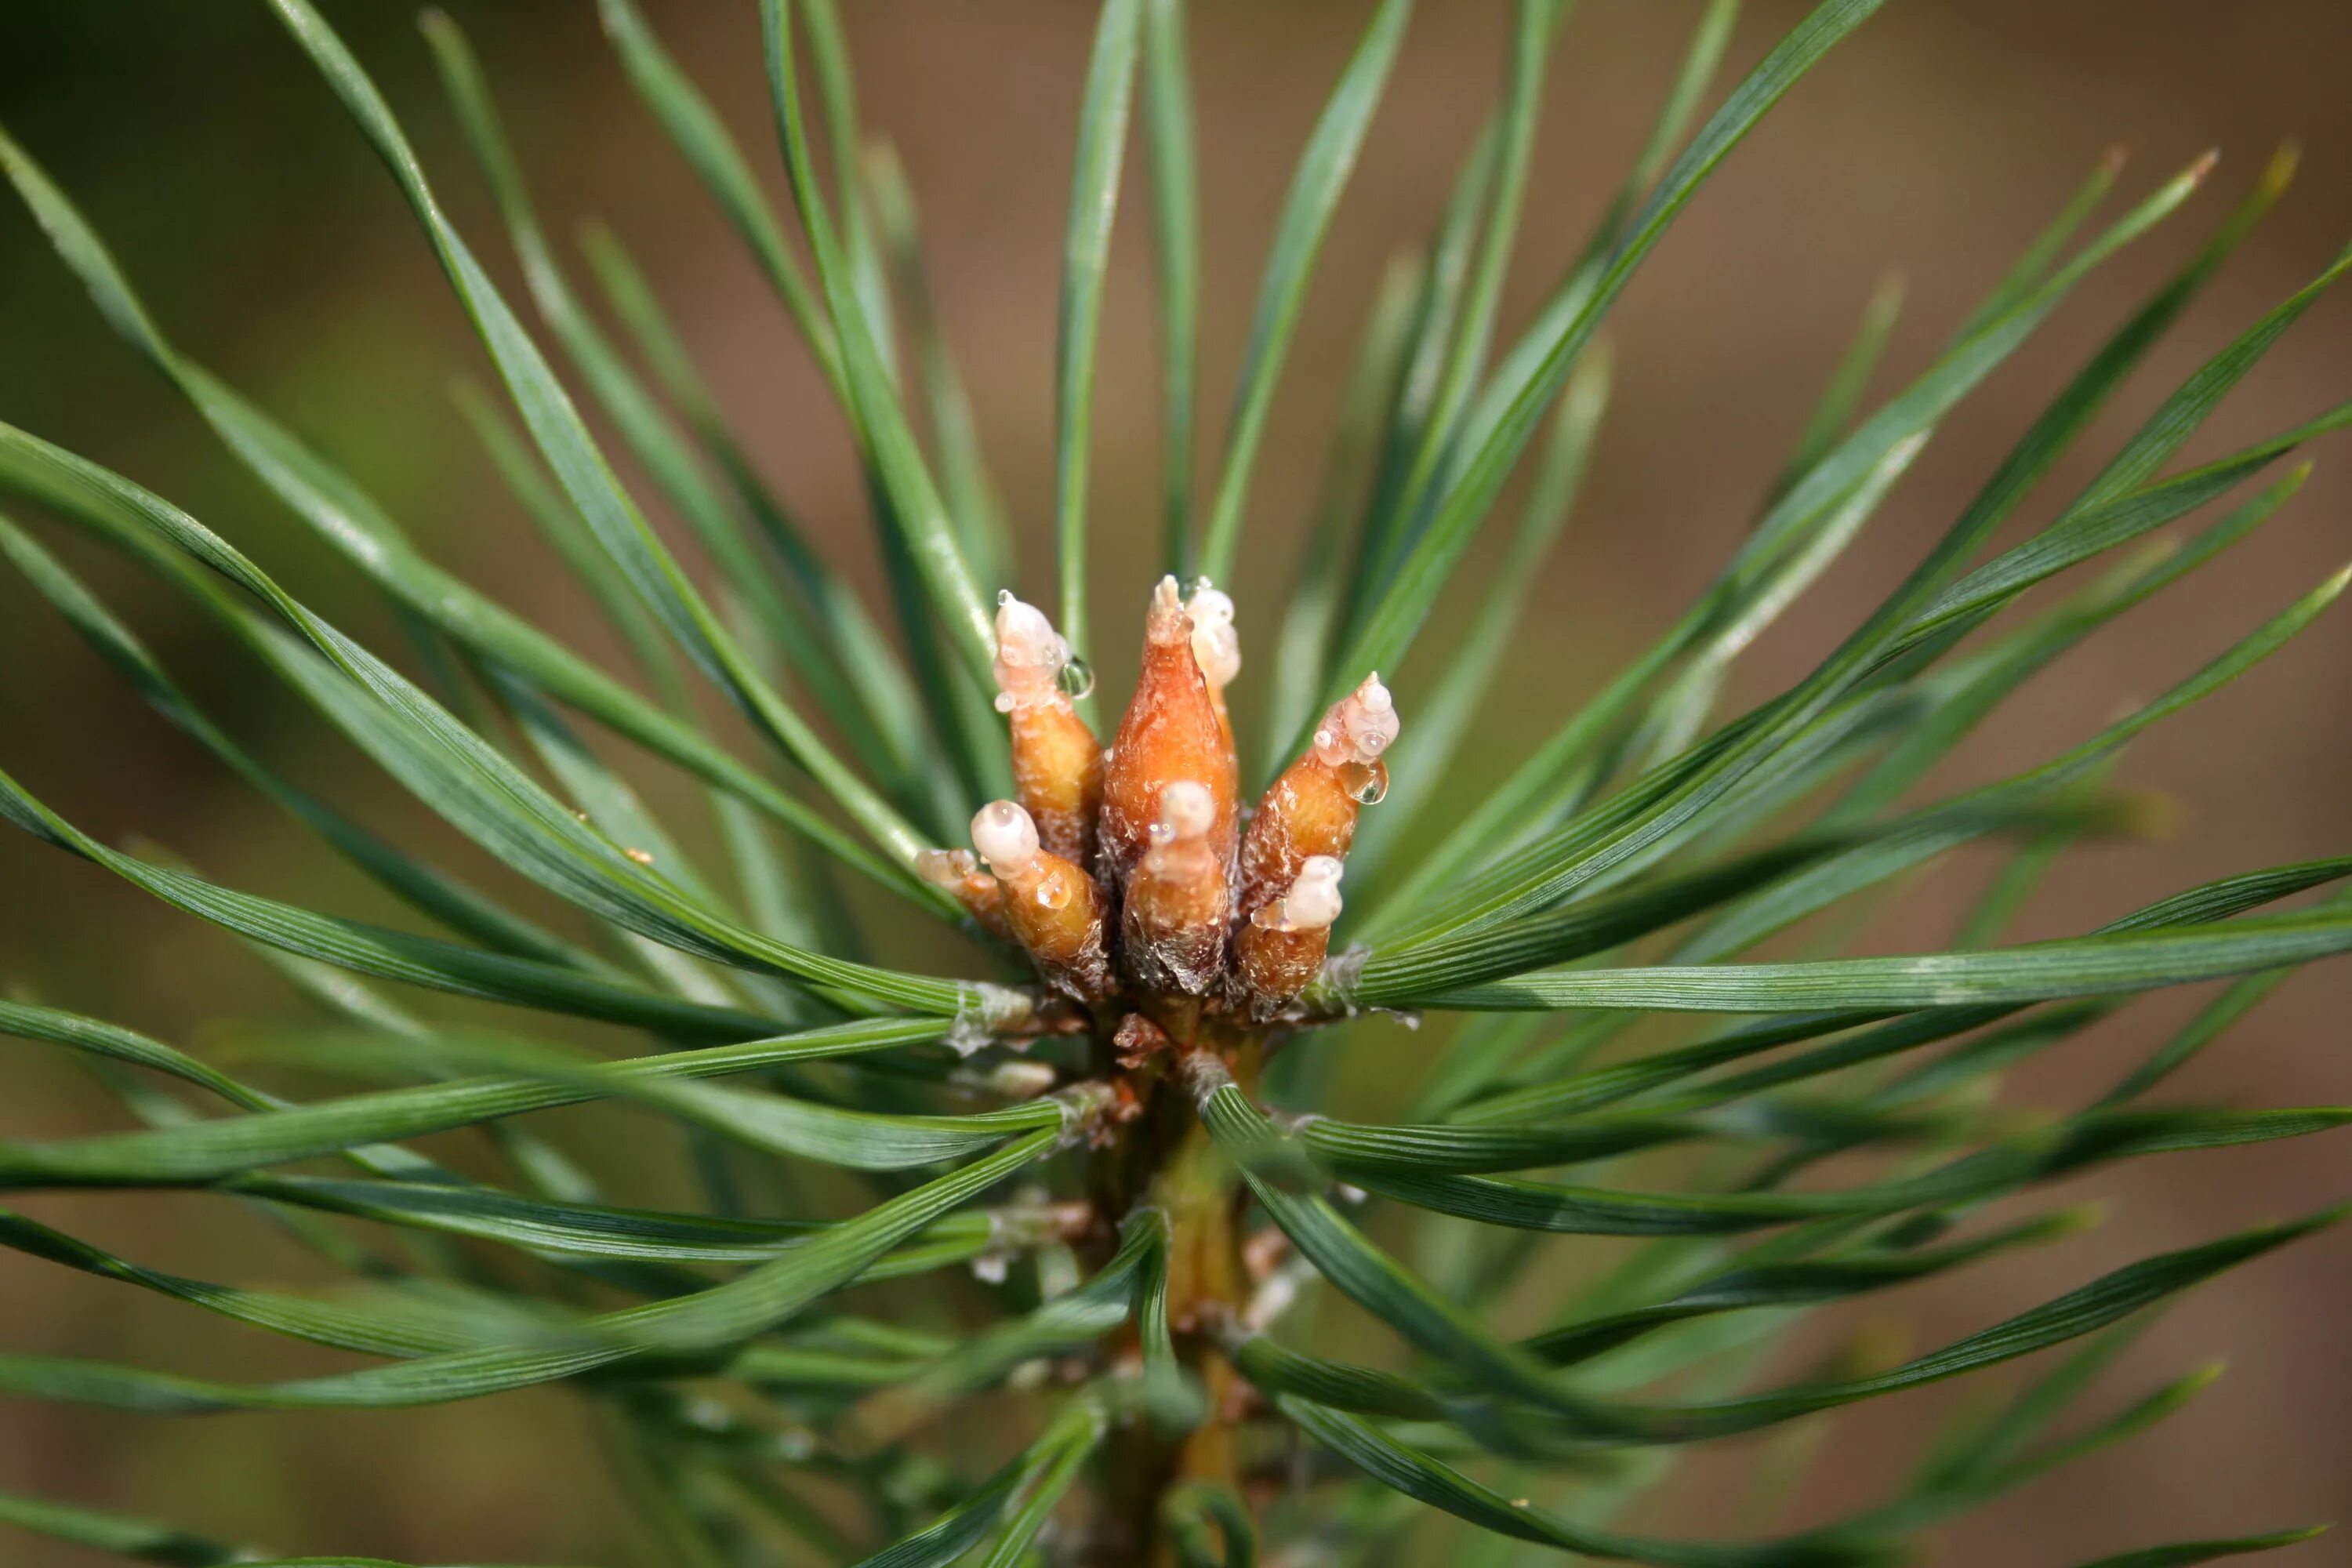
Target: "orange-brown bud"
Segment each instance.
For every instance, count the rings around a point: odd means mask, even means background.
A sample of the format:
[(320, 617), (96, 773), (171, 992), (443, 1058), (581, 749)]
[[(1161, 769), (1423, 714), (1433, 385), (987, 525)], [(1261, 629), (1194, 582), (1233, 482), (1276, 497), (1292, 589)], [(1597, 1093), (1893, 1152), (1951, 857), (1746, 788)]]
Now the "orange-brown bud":
[(984, 929), (998, 936), (1009, 938), (1012, 932), (1004, 912), (1002, 883), (981, 868), (971, 850), (926, 849), (918, 854), (914, 867), (920, 879), (952, 894)]
[(1211, 847), (1208, 836), (1214, 824), (1215, 807), (1210, 789), (1196, 781), (1177, 779), (1161, 790), (1160, 817), (1151, 829), (1151, 845), (1136, 864), (1126, 886), (1121, 931), (1125, 963), (1137, 982), (1147, 988), (1198, 995), (1209, 989), (1222, 969), (1230, 910), (1224, 859)]
[(1241, 927), (1235, 938), (1235, 967), (1243, 998), (1252, 1016), (1262, 1020), (1273, 1016), (1311, 984), (1321, 970), (1328, 952), (1330, 926), (1340, 911), (1341, 861), (1321, 855), (1308, 858), (1284, 893), (1262, 905)]
[(1387, 776), (1381, 756), (1399, 731), (1391, 696), (1374, 673), (1326, 713), (1307, 751), (1279, 777), (1263, 797), (1241, 849), (1242, 911), (1251, 914), (1288, 889), (1310, 857), (1344, 858), (1351, 843), (1360, 805), (1378, 801), (1385, 791)]
[(974, 816), (971, 828), (974, 845), (1003, 887), (1003, 909), (1008, 924), (1049, 983), (1082, 1000), (1099, 999), (1116, 989), (1106, 951), (1106, 925), (1103, 898), (1092, 879), (1077, 865), (1041, 847), (1035, 824), (1018, 803), (999, 800), (985, 806)]
[(1071, 662), (1068, 647), (1042, 612), (1005, 591), (1000, 594), (995, 626), (997, 643), (994, 673), (999, 689), (995, 706), (1008, 716), (1013, 765), (1021, 803), (1034, 821), (1041, 843), (1048, 850), (1083, 867), (1091, 864), (1102, 793), (1103, 756), (1100, 744), (1061, 687), (1063, 672)]
[(1098, 844), (1099, 863), (1108, 879), (1122, 887), (1150, 844), (1150, 829), (1160, 818), (1160, 793), (1173, 781), (1191, 780), (1208, 789), (1213, 809), (1207, 842), (1222, 862), (1233, 855), (1238, 819), (1238, 779), (1234, 750), (1225, 736), (1192, 647), (1193, 626), (1181, 602), (1175, 578), (1163, 577), (1154, 592), (1147, 616), (1141, 675), (1106, 763)]

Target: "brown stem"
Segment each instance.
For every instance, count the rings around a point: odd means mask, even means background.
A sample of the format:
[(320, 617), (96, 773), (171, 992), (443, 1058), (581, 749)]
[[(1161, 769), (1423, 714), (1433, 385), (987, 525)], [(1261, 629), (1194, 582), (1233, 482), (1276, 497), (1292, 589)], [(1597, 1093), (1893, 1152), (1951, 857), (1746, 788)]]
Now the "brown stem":
[(1122, 1215), (1139, 1203), (1158, 1206), (1168, 1215), (1171, 1232), (1168, 1289), (1170, 1317), (1179, 1357), (1199, 1380), (1207, 1397), (1202, 1425), (1173, 1440), (1139, 1421), (1118, 1432), (1101, 1452), (1103, 1508), (1089, 1562), (1172, 1568), (1175, 1561), (1158, 1527), (1160, 1504), (1171, 1487), (1193, 1480), (1239, 1485), (1234, 1425), (1239, 1376), (1216, 1348), (1207, 1328), (1241, 1312), (1251, 1287), (1242, 1247), (1242, 1186), (1231, 1163), (1214, 1145), (1173, 1071), (1171, 1057), (1199, 1049), (1214, 1051), (1241, 1083), (1255, 1086), (1260, 1058), (1259, 1035), (1223, 1016), (1202, 1016), (1195, 1006), (1160, 1018), (1176, 1048), (1128, 1076), (1138, 1095), (1139, 1114), (1118, 1143), (1092, 1164), (1093, 1196), (1106, 1218)]

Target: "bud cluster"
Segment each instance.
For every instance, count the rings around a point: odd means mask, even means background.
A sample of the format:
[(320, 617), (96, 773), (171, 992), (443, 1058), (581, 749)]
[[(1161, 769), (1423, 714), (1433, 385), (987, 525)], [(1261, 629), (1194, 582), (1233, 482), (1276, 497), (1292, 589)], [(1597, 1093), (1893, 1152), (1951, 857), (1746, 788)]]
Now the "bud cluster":
[(1251, 809), (1244, 809), (1226, 689), (1242, 664), (1232, 599), (1202, 580), (1186, 596), (1172, 575), (1157, 583), (1146, 611), (1140, 679), (1109, 746), (1100, 744), (1067, 690), (1071, 652), (1043, 611), (1004, 592), (996, 615), (996, 708), (1007, 716), (1017, 799), (991, 802), (972, 819), (972, 849), (929, 850), (918, 867), (924, 878), (951, 892), (986, 931), (1019, 942), (1048, 985), (1110, 1019), (1143, 1024), (1129, 1005), (1263, 1023), (1277, 1019), (1321, 972), (1341, 904), (1339, 887), (1359, 811), (1385, 793), (1384, 752), (1399, 731), (1391, 693), (1373, 674), (1324, 715), (1309, 745)]

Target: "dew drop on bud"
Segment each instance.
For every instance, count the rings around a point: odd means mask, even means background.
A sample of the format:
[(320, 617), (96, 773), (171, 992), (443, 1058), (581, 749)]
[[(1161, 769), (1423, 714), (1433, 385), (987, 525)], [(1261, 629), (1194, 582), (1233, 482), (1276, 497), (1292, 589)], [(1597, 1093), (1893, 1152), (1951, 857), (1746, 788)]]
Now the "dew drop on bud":
[(1056, 677), (1059, 689), (1066, 695), (1075, 700), (1081, 700), (1090, 695), (1094, 687), (1094, 675), (1090, 666), (1082, 659), (1071, 656), (1061, 668)]
[(1349, 794), (1361, 805), (1378, 805), (1387, 794), (1389, 779), (1388, 771), (1383, 763), (1375, 763), (1362, 769), (1360, 774), (1349, 780)]

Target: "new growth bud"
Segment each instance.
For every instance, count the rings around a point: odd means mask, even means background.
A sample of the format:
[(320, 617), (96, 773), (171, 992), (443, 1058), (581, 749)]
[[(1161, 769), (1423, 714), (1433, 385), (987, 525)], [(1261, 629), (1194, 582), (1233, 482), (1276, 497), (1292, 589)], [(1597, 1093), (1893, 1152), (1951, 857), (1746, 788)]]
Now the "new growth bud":
[(1003, 888), (1003, 909), (1006, 922), (1049, 982), (1080, 1000), (1098, 1000), (1115, 989), (1107, 953), (1103, 895), (1082, 868), (1041, 845), (1037, 825), (1019, 803), (1001, 799), (982, 808), (971, 824), (973, 845)]
[(1241, 850), (1242, 910), (1249, 915), (1291, 889), (1312, 857), (1344, 858), (1351, 843), (1360, 805), (1378, 802), (1386, 792), (1387, 773), (1382, 756), (1400, 731), (1391, 694), (1374, 673), (1326, 712), (1307, 752), (1276, 780), (1262, 800)]
[(1150, 845), (1128, 879), (1122, 914), (1123, 955), (1134, 979), (1145, 988), (1199, 995), (1209, 989), (1222, 969), (1230, 907), (1224, 861), (1209, 841), (1216, 820), (1216, 804), (1210, 788), (1193, 780), (1175, 780), (1162, 786), (1158, 818), (1150, 831)]
[(1195, 650), (1195, 624), (1181, 601), (1177, 581), (1170, 575), (1157, 584), (1147, 616), (1141, 674), (1105, 766), (1099, 837), (1100, 868), (1114, 887), (1123, 888), (1151, 843), (1151, 829), (1161, 821), (1161, 795), (1171, 783), (1190, 780), (1206, 790), (1211, 806), (1206, 845), (1223, 865), (1231, 859), (1237, 833), (1238, 778), (1234, 754)]
[(1260, 906), (1241, 927), (1235, 939), (1236, 970), (1243, 999), (1254, 1018), (1270, 1018), (1307, 987), (1319, 973), (1328, 952), (1330, 927), (1340, 912), (1341, 861), (1333, 856), (1307, 857), (1285, 891)]
[(1042, 611), (1005, 591), (1000, 594), (995, 624), (997, 645), (993, 670), (999, 691), (994, 705), (1008, 716), (1013, 764), (1021, 801), (1034, 821), (1045, 848), (1084, 868), (1091, 863), (1102, 792), (1103, 757), (1099, 743), (1061, 686), (1065, 669), (1072, 663), (1069, 648)]
[(1400, 731), (1393, 700), (1375, 673), (1325, 712), (1307, 748), (1273, 784), (1243, 837), (1236, 760), (1223, 693), (1242, 665), (1232, 599), (1203, 578), (1186, 594), (1171, 575), (1155, 584), (1145, 617), (1140, 678), (1109, 747), (1099, 750), (1068, 699), (1069, 650), (1043, 612), (1008, 594), (1001, 595), (995, 626), (997, 705), (1011, 720), (1020, 800), (992, 803), (972, 820), (972, 842), (992, 876), (943, 851), (925, 858), (922, 871), (984, 920), (994, 917), (1024, 945), (1048, 983), (1087, 1008), (1097, 1029), (1120, 1016), (1095, 1004), (1160, 1004), (1159, 1022), (1230, 1012), (1263, 1022), (1281, 1015), (1321, 972), (1340, 906), (1339, 882), (1360, 808), (1386, 791), (1385, 753)]

